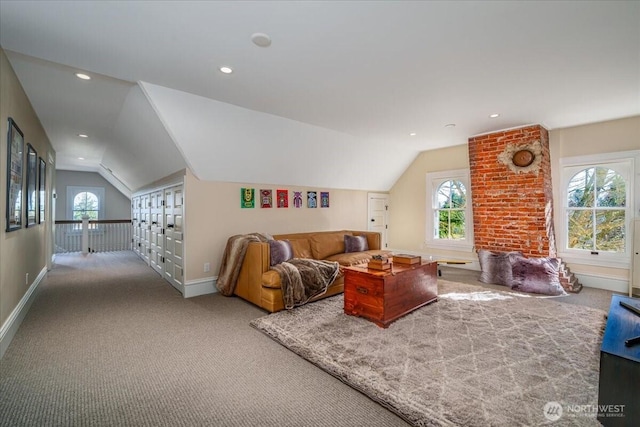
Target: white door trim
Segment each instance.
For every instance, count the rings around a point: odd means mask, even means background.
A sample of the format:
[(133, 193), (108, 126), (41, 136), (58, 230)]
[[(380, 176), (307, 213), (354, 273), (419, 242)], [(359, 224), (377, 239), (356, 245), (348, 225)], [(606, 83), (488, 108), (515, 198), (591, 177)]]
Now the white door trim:
[(384, 201), (385, 211), (383, 216), (381, 249), (384, 249), (388, 247), (388, 235), (389, 213), (389, 194), (385, 193), (368, 193), (367, 220), (367, 231), (381, 231), (378, 229), (373, 227), (372, 222), (372, 218), (374, 214), (372, 211), (372, 202), (375, 198), (376, 200), (383, 199)]

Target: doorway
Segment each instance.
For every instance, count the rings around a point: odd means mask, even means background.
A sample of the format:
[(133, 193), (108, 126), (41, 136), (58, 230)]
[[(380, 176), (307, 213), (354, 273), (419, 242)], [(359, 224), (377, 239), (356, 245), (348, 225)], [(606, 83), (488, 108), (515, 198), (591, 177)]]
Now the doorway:
[(375, 231), (380, 233), (382, 237), (381, 244), (381, 249), (384, 249), (388, 248), (388, 235), (389, 195), (384, 193), (368, 193), (368, 231)]

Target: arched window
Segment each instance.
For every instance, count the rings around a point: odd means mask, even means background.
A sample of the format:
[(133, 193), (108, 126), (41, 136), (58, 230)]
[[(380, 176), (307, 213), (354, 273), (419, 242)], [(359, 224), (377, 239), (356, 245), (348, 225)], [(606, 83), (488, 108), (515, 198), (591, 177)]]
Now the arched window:
[(460, 180), (447, 180), (439, 185), (436, 192), (437, 202), (434, 212), (434, 228), (435, 238), (440, 239), (458, 240), (466, 238), (466, 207), (467, 201), (465, 185)]
[(606, 166), (593, 166), (581, 170), (572, 176), (566, 189), (567, 193), (566, 221), (568, 234), (567, 243), (567, 248), (595, 252), (603, 252), (624, 253), (626, 249), (627, 186), (625, 178), (615, 170)]
[(473, 246), (473, 224), (469, 173), (468, 169), (455, 170), (429, 173), (426, 176), (427, 184), (427, 198), (426, 233), (425, 240), (426, 248), (433, 247), (450, 250), (471, 250)]
[(634, 213), (640, 211), (640, 200), (637, 196), (637, 187), (640, 183), (640, 176), (633, 172), (640, 163), (640, 150), (560, 158), (560, 191), (561, 205), (557, 205), (556, 230), (558, 241), (558, 256), (568, 263), (623, 269), (629, 269), (632, 261), (632, 236)]
[(67, 219), (72, 220), (81, 220), (83, 215), (88, 215), (90, 220), (99, 220), (106, 219), (105, 210), (105, 190), (103, 187), (75, 186), (67, 186), (67, 198), (66, 202), (67, 210)]
[(76, 194), (73, 201), (73, 220), (81, 220), (86, 214), (90, 220), (98, 220), (99, 218), (100, 205), (98, 196), (91, 192), (86, 191)]

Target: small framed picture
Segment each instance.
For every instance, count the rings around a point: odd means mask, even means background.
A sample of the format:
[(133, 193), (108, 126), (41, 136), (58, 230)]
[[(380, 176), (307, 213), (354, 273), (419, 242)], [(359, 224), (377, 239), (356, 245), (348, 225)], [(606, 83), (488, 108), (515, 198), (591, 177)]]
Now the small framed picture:
[(23, 220), (23, 165), (24, 135), (12, 118), (9, 118), (8, 128), (7, 175), (7, 192), (6, 215), (6, 231), (8, 232), (17, 230), (22, 228)]
[(253, 188), (241, 188), (240, 194), (241, 202), (241, 208), (254, 208), (255, 206), (255, 189)]
[(37, 182), (38, 162), (37, 154), (32, 145), (28, 143), (27, 146), (27, 163), (26, 186), (27, 190), (25, 195), (26, 199), (27, 213), (27, 227), (37, 224), (38, 200)]
[(320, 203), (321, 208), (329, 208), (330, 204), (329, 203), (329, 192), (321, 192)]
[(272, 208), (273, 204), (272, 190), (268, 189), (261, 189), (260, 192), (260, 207), (263, 208)]
[(284, 189), (278, 189), (277, 191), (276, 189), (277, 207), (280, 208), (288, 208), (289, 195), (288, 190)]
[(317, 192), (315, 191), (308, 191), (307, 194), (307, 207), (310, 208), (317, 208)]
[(303, 200), (302, 191), (293, 191), (293, 204), (295, 208), (302, 208), (303, 204)]
[(46, 189), (46, 163), (44, 159), (40, 158), (39, 160), (38, 183), (39, 193), (38, 204), (39, 208), (38, 223), (42, 223), (45, 222), (45, 211)]

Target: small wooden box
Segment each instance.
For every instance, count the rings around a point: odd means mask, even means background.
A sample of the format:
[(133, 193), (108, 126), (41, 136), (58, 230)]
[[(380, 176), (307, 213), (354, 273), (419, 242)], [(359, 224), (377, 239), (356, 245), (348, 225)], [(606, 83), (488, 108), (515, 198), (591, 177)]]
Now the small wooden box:
[(390, 270), (392, 265), (390, 261), (388, 259), (382, 260), (377, 260), (373, 259), (368, 262), (367, 267), (372, 269), (381, 270)]
[(405, 254), (400, 254), (396, 255), (393, 255), (393, 261), (394, 263), (403, 264), (410, 264), (408, 265), (416, 264), (420, 264), (422, 260), (420, 256)]

